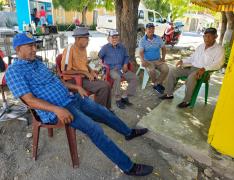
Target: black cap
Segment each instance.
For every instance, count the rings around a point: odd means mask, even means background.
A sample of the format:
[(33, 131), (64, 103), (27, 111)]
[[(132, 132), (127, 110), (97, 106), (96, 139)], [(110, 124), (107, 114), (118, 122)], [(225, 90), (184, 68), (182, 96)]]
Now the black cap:
[(204, 33), (205, 34), (209, 33), (215, 35), (217, 35), (217, 31), (216, 28), (214, 28), (210, 27), (212, 28), (207, 28)]
[(147, 25), (146, 23), (146, 28), (149, 28), (154, 27), (156, 26), (152, 23), (148, 23)]

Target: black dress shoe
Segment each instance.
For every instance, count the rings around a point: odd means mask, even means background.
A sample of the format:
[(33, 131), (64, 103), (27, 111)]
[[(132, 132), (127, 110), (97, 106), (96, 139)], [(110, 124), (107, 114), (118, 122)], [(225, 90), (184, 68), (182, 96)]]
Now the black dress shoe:
[(132, 129), (132, 131), (130, 135), (129, 136), (125, 136), (126, 141), (127, 140), (130, 140), (136, 137), (141, 136), (147, 133), (148, 131), (148, 129), (147, 128), (143, 128), (141, 129)]
[(189, 104), (191, 103), (186, 102), (182, 102), (176, 106), (179, 108), (185, 108), (191, 105)]
[(173, 99), (175, 97), (173, 95), (169, 96), (166, 94), (164, 95), (158, 98), (162, 100), (169, 99)]
[(117, 107), (121, 109), (125, 109), (125, 105), (121, 100), (117, 100), (116, 103)]
[(125, 174), (133, 176), (145, 176), (151, 174), (153, 171), (153, 167), (148, 165), (140, 164), (135, 164), (134, 162), (134, 164), (130, 171), (128, 172), (124, 172)]
[(122, 103), (128, 106), (134, 105), (129, 101), (128, 97), (124, 98), (121, 98)]

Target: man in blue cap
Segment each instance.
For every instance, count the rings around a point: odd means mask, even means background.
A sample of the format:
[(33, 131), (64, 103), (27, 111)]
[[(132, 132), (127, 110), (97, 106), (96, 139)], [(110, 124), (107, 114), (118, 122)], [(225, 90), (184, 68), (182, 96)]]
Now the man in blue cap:
[[(149, 75), (154, 85), (153, 87), (158, 93), (163, 94), (165, 89), (163, 85), (163, 83), (166, 78), (168, 74), (169, 68), (165, 60), (166, 52), (166, 48), (163, 41), (162, 40), (159, 36), (154, 34), (155, 27), (153, 23), (148, 23), (146, 26), (146, 33), (140, 41), (139, 46), (141, 62), (142, 62), (142, 66), (144, 66), (149, 73)], [(160, 72), (160, 76), (157, 76), (156, 69)]]
[[(146, 129), (131, 129), (126, 126), (121, 119), (120, 119), (112, 113), (106, 108), (96, 103), (87, 97), (84, 89), (76, 85), (60, 81), (57, 77), (48, 70), (41, 60), (36, 59), (36, 41), (30, 33), (21, 33), (16, 35), (13, 40), (13, 46), (18, 56), (9, 67), (6, 73), (6, 80), (9, 88), (16, 98), (22, 98), (30, 107), (35, 109), (37, 113), (40, 117), (43, 123), (56, 123), (60, 121), (65, 124), (68, 124), (72, 127), (78, 129), (88, 135), (94, 144), (127, 175), (140, 176), (144, 176), (152, 173), (153, 167), (146, 165), (133, 163), (127, 155), (121, 150), (117, 146), (104, 132), (100, 125), (94, 121), (103, 123), (114, 129), (116, 131), (124, 135), (126, 140), (130, 140), (138, 136), (145, 134), (148, 130)], [(70, 95), (70, 94), (67, 88), (79, 91), (76, 95)]]

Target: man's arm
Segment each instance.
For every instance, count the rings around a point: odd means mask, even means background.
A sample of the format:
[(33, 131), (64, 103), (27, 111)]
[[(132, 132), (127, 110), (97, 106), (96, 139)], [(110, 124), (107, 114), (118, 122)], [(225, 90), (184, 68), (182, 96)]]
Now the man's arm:
[(69, 89), (78, 91), (78, 92), (82, 97), (87, 96), (88, 96), (86, 92), (81, 86), (77, 85), (67, 82), (63, 81), (63, 84)]
[(143, 67), (147, 67), (147, 63), (144, 59), (144, 49), (140, 49), (140, 53), (139, 51), (141, 62)]
[(48, 102), (41, 99), (37, 98), (31, 93), (24, 94), (26, 95), (21, 96), (22, 99), (30, 108), (43, 110), (45, 111), (49, 111), (55, 113), (58, 119), (64, 124), (70, 123), (73, 119), (73, 115), (66, 109), (62, 107), (56, 106)]
[(164, 45), (161, 49), (162, 53), (162, 57), (161, 61), (165, 62), (166, 51), (166, 47)]

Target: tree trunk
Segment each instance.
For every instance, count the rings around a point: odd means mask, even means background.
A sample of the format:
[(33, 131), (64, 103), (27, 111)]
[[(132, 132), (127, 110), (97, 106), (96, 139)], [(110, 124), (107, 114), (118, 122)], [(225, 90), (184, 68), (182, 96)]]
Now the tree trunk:
[(221, 30), (220, 35), (219, 44), (222, 44), (224, 36), (227, 26), (227, 22), (226, 13), (225, 12), (221, 12), (222, 18)]
[(233, 43), (230, 41), (234, 38), (232, 38), (234, 27), (234, 16), (233, 12), (226, 12), (227, 24), (227, 28), (225, 33), (224, 36), (223, 40), (223, 44), (229, 43)]
[(87, 10), (87, 6), (85, 7), (84, 8), (82, 12), (82, 25), (87, 26), (87, 21), (86, 16)]
[(116, 24), (117, 30), (120, 34), (120, 38), (122, 42), (125, 46), (128, 52), (131, 61), (135, 60), (136, 40), (137, 35), (138, 15), (138, 8), (140, 0), (115, 0), (116, 20)]

